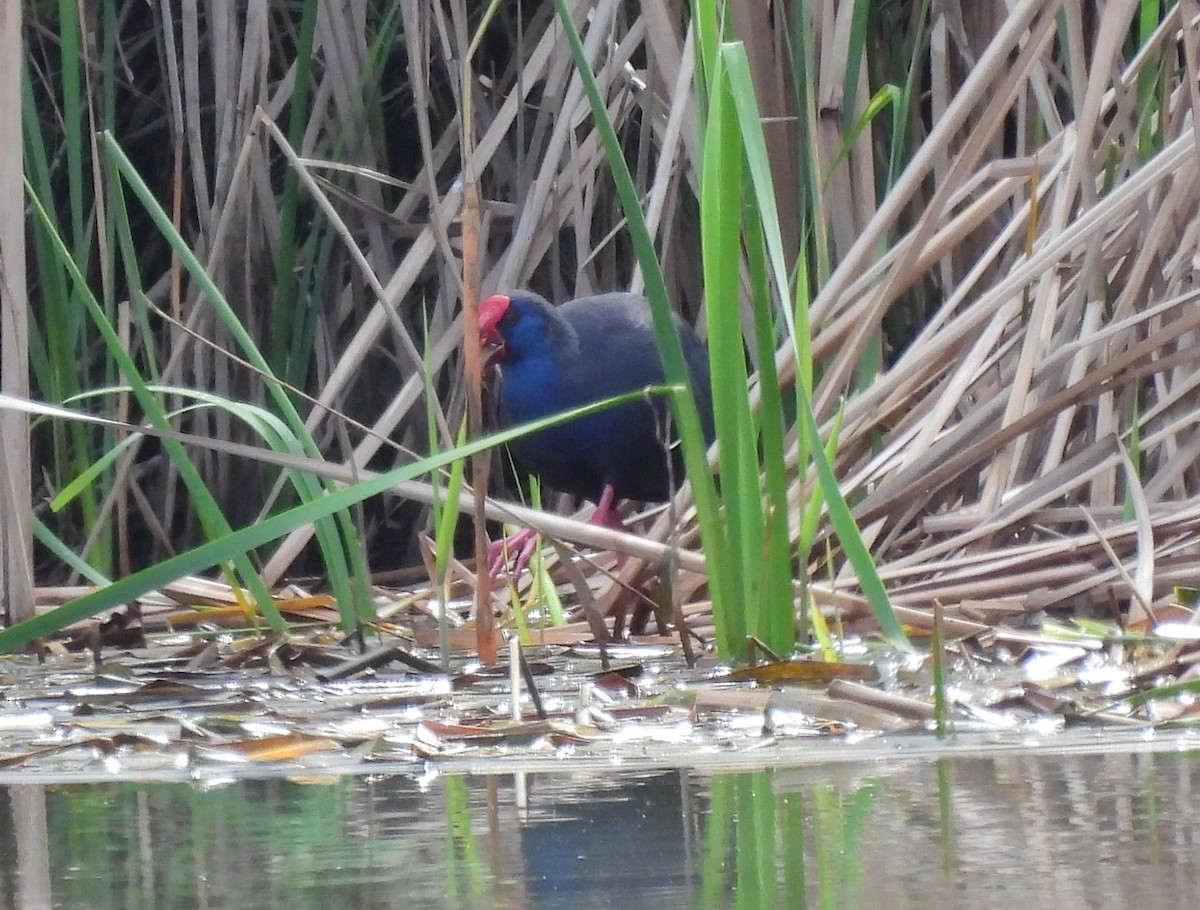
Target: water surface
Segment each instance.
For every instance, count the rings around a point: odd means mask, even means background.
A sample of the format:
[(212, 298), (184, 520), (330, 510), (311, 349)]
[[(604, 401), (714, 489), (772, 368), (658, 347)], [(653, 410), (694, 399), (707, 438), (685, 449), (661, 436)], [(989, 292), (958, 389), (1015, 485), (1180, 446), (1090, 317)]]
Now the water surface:
[(995, 755), (969, 753), (933, 761), (880, 752), (870, 760), (829, 762), (751, 771), (591, 769), (580, 773), (525, 772), (491, 775), (408, 773), (301, 779), (282, 776), (202, 782), (20, 783), (0, 787), (0, 910), (46, 908), (355, 908), (569, 908), (776, 907), (887, 908), (1178, 908), (1193, 905), (1200, 886), (1200, 791), (1196, 751), (1067, 751), (1043, 748)]

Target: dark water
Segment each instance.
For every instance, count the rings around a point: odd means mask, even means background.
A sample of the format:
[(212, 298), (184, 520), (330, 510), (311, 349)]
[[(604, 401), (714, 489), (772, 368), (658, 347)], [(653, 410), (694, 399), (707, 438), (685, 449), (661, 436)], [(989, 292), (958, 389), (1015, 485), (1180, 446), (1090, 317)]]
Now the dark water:
[(745, 772), (667, 771), (628, 773), (385, 776), (298, 780), (281, 777), (214, 783), (107, 783), (0, 786), (0, 910), (44, 908), (322, 908), (668, 908), (681, 907), (940, 908), (1178, 908), (1195, 906), (1200, 889), (1200, 752), (1076, 754), (1039, 752), (930, 761), (897, 758)]

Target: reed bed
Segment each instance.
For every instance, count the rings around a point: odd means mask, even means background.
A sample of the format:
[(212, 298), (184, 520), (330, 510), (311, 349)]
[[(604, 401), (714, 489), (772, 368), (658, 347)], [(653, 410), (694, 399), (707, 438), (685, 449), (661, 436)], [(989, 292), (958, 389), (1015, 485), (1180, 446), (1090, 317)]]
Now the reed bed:
[[(805, 520), (818, 486), (814, 448), (824, 451), (889, 597), (909, 623), (938, 601), (952, 618), (1057, 608), (1111, 610), (1143, 620), (1200, 570), (1199, 308), (1194, 287), (1200, 219), (1196, 0), (729, 4), (706, 36), (702, 16), (671, 0), (534, 3), (310, 3), (110, 4), (83, 23), (75, 6), (27, 8), (24, 131), (28, 196), (46, 212), (30, 226), (32, 372), (37, 399), (79, 406), (85, 392), (87, 409), (138, 422), (156, 419), (129, 370), (155, 388), (162, 425), (219, 442), (180, 461), (162, 444), (131, 442), (53, 513), (45, 505), (126, 436), (122, 430), (49, 419), (33, 430), (43, 580), (119, 577), (338, 489), (338, 481), (281, 483), (279, 466), (234, 451), (255, 431), (235, 408), (185, 406), (186, 389), (278, 414), (289, 431), (274, 446), (301, 460), (323, 458), (342, 479), (454, 450), (466, 403), (460, 300), (467, 293), (531, 285), (553, 299), (646, 285), (593, 111), (555, 6), (569, 11), (634, 184), (667, 297), (687, 317), (703, 325), (712, 274), (701, 267), (708, 49), (740, 41), (758, 102), (786, 277), (762, 281), (751, 247), (737, 238), (722, 279), (738, 292), (752, 408), (796, 409), (796, 389), (809, 396), (822, 438), (811, 441), (795, 416), (782, 429), (788, 552), (800, 617), (815, 605), (865, 611), (858, 572), (828, 521)], [(397, 505), (344, 511), (324, 525), (300, 521), (230, 571), (237, 584), (273, 586), (302, 565), (332, 574), (350, 620), (365, 615), (366, 570), (420, 559), (417, 542), (446, 486), (408, 480)], [(635, 543), (566, 519), (521, 514), (560, 540), (633, 548), (618, 581), (637, 586), (663, 552), (676, 552), (686, 600), (707, 597), (689, 489)], [(770, 347), (755, 332), (755, 300), (772, 301)], [(602, 584), (596, 603), (606, 609), (624, 587)]]

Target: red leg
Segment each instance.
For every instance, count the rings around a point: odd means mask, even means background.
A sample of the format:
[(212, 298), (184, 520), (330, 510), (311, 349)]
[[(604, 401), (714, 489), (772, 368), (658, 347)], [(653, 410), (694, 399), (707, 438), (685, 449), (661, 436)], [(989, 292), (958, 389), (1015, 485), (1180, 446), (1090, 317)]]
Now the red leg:
[(616, 530), (628, 530), (620, 514), (613, 506), (615, 491), (611, 485), (606, 485), (603, 490), (597, 506), (588, 523)]
[[(611, 485), (605, 485), (595, 510), (588, 523), (624, 532), (629, 530), (618, 511), (614, 507), (615, 491)], [(622, 567), (628, 557), (623, 553), (616, 553), (617, 567)]]

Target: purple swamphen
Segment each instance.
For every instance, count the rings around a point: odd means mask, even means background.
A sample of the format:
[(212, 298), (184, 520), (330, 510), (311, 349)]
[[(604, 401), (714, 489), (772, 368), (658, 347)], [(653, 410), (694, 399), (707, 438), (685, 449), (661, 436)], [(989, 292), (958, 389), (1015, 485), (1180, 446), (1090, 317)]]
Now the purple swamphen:
[[(498, 421), (505, 428), (665, 382), (647, 299), (631, 293), (610, 293), (575, 299), (556, 307), (530, 291), (489, 296), (480, 306), (480, 338), (488, 371), (499, 373)], [(617, 500), (666, 501), (684, 474), (679, 446), (669, 446), (665, 430), (671, 404), (662, 396), (625, 403), (512, 440), (508, 447), (518, 467), (554, 489), (597, 501), (591, 523), (620, 529), (625, 527), (614, 505)], [(713, 440), (712, 404), (707, 352), (692, 328), (676, 316), (677, 328), (707, 443)], [(523, 567), (533, 549), (533, 533), (528, 531), (508, 540), (510, 549), (521, 549), (516, 571)], [(493, 576), (504, 568), (504, 549), (495, 547), (489, 561)]]

